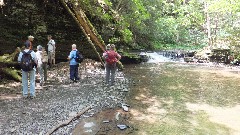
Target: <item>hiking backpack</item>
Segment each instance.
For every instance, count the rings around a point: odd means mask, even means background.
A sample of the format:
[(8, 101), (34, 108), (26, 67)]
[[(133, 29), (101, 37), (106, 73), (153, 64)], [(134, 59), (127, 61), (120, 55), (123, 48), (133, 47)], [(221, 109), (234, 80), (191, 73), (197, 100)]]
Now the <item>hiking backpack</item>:
[(32, 58), (31, 53), (33, 51), (29, 50), (28, 52), (22, 51), (23, 54), (21, 59), (20, 66), (23, 71), (30, 71), (34, 68), (35, 64), (33, 63), (35, 63)]
[(107, 52), (107, 56), (105, 60), (106, 60), (107, 64), (110, 64), (111, 65), (117, 62), (116, 53), (115, 51), (107, 51), (106, 54)]
[(75, 60), (76, 62), (81, 63), (83, 60), (84, 59), (82, 54), (78, 51), (76, 51), (76, 55)]

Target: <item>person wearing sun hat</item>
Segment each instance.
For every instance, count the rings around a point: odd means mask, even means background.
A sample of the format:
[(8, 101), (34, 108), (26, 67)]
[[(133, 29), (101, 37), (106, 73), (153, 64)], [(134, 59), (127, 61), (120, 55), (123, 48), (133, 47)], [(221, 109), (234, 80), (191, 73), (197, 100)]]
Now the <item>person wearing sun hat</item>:
[(29, 49), (32, 50), (33, 48), (33, 44), (32, 43), (34, 39), (35, 38), (31, 35), (29, 35), (28, 38), (29, 39), (25, 42), (30, 42), (30, 46)]

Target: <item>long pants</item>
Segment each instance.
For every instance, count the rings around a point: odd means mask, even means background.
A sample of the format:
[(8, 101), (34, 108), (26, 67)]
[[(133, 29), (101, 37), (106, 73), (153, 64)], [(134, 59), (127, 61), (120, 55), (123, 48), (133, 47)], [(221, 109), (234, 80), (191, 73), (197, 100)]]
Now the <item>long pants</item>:
[(22, 84), (23, 92), (23, 96), (28, 96), (28, 76), (29, 74), (30, 84), (30, 96), (35, 96), (35, 69), (32, 69), (34, 70), (28, 72), (22, 71)]
[[(48, 55), (48, 61), (51, 68), (52, 64), (54, 64), (55, 64), (55, 60), (52, 60), (56, 58), (55, 57), (54, 52), (50, 52), (49, 50)], [(53, 63), (53, 62), (54, 62), (54, 63)]]
[(79, 65), (70, 65), (70, 79), (74, 81), (75, 79), (75, 81), (78, 80), (79, 80), (78, 73), (78, 69)]
[(43, 69), (43, 65), (41, 64), (42, 65), (38, 65), (38, 72), (40, 76), (40, 83), (41, 85), (44, 81), (44, 76)]
[[(111, 65), (107, 64), (106, 65), (106, 84), (109, 84), (110, 81), (110, 85), (114, 85), (115, 81), (115, 77), (116, 67), (116, 63)], [(111, 80), (109, 80), (110, 78), (110, 73), (111, 75)]]

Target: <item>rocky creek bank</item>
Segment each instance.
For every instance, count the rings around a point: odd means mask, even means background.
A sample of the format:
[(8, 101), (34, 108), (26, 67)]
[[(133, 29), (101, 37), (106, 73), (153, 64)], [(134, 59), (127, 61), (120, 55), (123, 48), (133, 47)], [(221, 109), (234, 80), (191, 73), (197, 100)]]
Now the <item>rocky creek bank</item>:
[[(78, 118), (73, 120), (69, 124), (58, 129), (53, 134), (57, 135), (64, 134), (79, 134), (80, 132), (86, 134), (103, 134), (114, 133), (115, 131), (111, 132), (111, 130), (120, 130), (117, 132), (121, 133), (121, 130), (117, 128), (117, 125), (122, 125), (126, 124), (124, 120), (129, 118), (127, 113), (120, 108), (126, 101), (125, 99), (128, 94), (130, 81), (125, 76), (123, 72), (118, 71), (116, 74), (116, 82), (115, 86), (109, 87), (104, 84), (104, 80), (105, 74), (104, 69), (101, 68), (99, 63), (91, 60), (85, 60), (80, 67), (81, 80), (77, 83), (71, 83), (69, 80), (69, 70), (68, 63), (60, 63), (48, 72), (48, 80), (42, 88), (37, 82), (37, 95), (35, 99), (23, 99), (21, 96), (21, 83), (14, 83), (16, 82), (8, 83), (6, 82), (0, 85), (0, 107), (1, 105), (0, 112), (1, 112), (0, 119), (0, 134), (3, 135), (12, 134), (21, 135), (25, 134), (34, 135), (45, 134), (55, 126), (68, 119), (72, 116), (90, 106), (91, 108)], [(128, 124), (127, 129), (123, 132), (132, 132), (132, 129)], [(75, 128), (82, 124), (84, 125), (79, 127), (87, 129)], [(10, 92), (6, 93), (6, 91), (12, 91)], [(106, 125), (102, 125), (103, 122)], [(106, 111), (101, 112), (102, 110)]]

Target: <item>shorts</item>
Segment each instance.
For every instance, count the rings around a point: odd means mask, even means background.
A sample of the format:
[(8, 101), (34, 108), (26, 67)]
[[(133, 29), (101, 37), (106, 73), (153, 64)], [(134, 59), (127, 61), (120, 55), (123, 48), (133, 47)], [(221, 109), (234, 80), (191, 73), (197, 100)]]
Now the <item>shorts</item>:
[(54, 52), (48, 52), (48, 60), (52, 60), (53, 58), (53, 56)]

